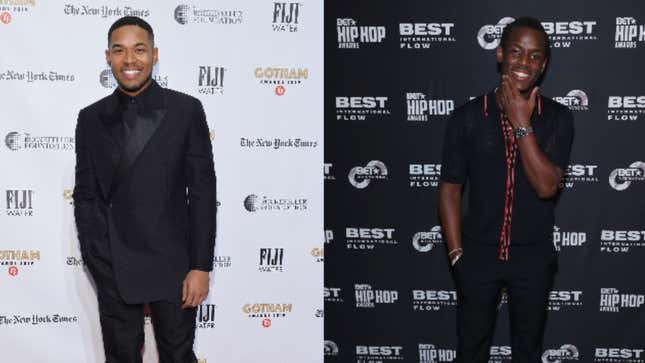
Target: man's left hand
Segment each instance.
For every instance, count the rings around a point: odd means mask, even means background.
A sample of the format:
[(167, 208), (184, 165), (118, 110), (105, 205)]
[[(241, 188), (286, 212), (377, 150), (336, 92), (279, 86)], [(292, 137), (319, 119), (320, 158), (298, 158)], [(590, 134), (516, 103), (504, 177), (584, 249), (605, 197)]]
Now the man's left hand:
[(513, 128), (530, 126), (530, 119), (536, 104), (536, 101), (539, 88), (535, 86), (531, 91), (529, 98), (525, 99), (513, 83), (512, 79), (507, 75), (503, 75), (501, 83), (500, 101), (504, 112), (508, 118)]
[(198, 270), (190, 270), (183, 282), (182, 289), (182, 301), (183, 303), (182, 308), (193, 308), (201, 304), (207, 297), (209, 290), (209, 272)]

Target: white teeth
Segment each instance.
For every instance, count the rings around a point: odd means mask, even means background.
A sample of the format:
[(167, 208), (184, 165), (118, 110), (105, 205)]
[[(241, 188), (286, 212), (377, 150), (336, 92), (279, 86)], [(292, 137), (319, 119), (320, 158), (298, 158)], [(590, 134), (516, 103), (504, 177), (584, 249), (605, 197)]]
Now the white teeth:
[(141, 71), (135, 70), (126, 70), (123, 72), (129, 75), (133, 75), (138, 73)]
[(517, 76), (516, 77), (521, 79), (528, 78), (529, 76), (529, 74), (527, 73), (514, 71), (513, 74)]

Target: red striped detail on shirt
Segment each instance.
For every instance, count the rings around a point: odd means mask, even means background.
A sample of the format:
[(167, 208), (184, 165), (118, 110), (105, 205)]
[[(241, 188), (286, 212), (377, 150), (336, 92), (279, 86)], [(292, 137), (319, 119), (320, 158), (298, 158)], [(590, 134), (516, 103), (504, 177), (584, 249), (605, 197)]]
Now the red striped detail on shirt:
[(500, 237), (500, 241), (499, 260), (509, 260), (509, 251), (511, 240), (511, 232), (513, 209), (513, 204), (515, 188), (515, 173), (518, 147), (514, 135), (512, 125), (501, 111), (500, 116), (502, 131), (504, 138), (506, 169), (506, 175), (503, 216)]

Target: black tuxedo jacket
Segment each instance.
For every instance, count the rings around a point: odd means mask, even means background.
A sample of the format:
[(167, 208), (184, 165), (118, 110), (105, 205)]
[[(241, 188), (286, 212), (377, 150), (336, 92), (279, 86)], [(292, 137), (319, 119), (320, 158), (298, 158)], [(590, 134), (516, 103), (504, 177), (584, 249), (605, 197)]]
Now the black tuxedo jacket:
[(74, 198), (75, 216), (82, 257), (93, 275), (99, 261), (108, 261), (112, 269), (114, 281), (122, 298), (128, 303), (140, 303), (164, 299), (175, 300), (181, 296), (181, 285), (189, 269), (212, 271), (215, 236), (216, 200), (216, 185), (210, 137), (202, 105), (196, 98), (174, 91), (162, 88), (153, 80), (151, 85), (138, 97), (145, 97), (145, 108), (140, 111), (136, 128), (129, 138), (122, 116), (122, 109), (117, 91), (80, 111), (76, 128), (76, 160)]

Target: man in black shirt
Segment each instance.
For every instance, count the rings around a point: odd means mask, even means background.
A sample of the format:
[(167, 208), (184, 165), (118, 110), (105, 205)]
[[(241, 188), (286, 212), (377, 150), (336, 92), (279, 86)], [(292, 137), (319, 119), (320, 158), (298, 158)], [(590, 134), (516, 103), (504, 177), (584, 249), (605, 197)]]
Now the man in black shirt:
[[(545, 69), (549, 58), (549, 39), (538, 19), (523, 17), (505, 27), (496, 55), (501, 71), (501, 83), (495, 90), (469, 102), (455, 111), (447, 126), (443, 155), (441, 181), (439, 191), (439, 209), (459, 297), (457, 361), (461, 363), (488, 363), (490, 346), (497, 313), (497, 305), (501, 290), (506, 287), (509, 297), (513, 362), (539, 363), (549, 294), (557, 266), (557, 258), (552, 242), (554, 200), (563, 171), (567, 167), (573, 133), (573, 117), (567, 108), (539, 95), (537, 84)], [(463, 220), (461, 211), (462, 187), (466, 183), (468, 191)]]

